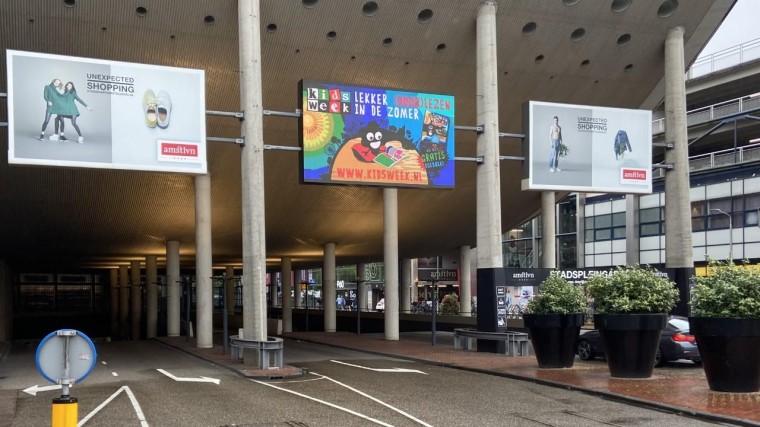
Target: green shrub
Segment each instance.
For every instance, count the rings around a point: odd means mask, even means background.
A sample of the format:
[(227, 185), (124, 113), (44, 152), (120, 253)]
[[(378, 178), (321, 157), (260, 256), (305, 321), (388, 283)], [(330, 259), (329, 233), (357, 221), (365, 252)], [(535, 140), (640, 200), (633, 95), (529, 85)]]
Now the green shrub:
[(760, 272), (746, 265), (737, 265), (732, 262), (722, 262), (709, 260), (707, 271), (708, 275), (704, 277), (694, 277), (695, 286), (691, 291), (691, 301), (692, 315), (698, 317), (754, 318), (760, 318)]
[(448, 315), (459, 315), (460, 305), (458, 297), (455, 293), (451, 293), (444, 296), (441, 306), (441, 314)]
[(612, 314), (635, 313), (639, 314), (652, 313), (666, 313), (674, 307), (679, 297), (679, 293), (674, 283), (665, 277), (660, 277), (656, 271), (650, 267), (632, 266), (619, 266), (611, 275), (597, 275), (586, 283), (587, 291), (594, 301), (596, 314)]
[(586, 300), (580, 287), (573, 285), (557, 274), (552, 274), (539, 285), (538, 294), (528, 302), (527, 309), (529, 313), (540, 314), (559, 314), (582, 313), (586, 312)]

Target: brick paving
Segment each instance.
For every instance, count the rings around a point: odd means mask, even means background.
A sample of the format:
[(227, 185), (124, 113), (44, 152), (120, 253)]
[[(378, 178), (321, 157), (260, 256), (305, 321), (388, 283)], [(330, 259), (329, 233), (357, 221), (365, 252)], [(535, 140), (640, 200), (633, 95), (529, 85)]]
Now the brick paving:
[[(637, 404), (650, 405), (697, 415), (705, 418), (745, 425), (760, 425), (760, 393), (726, 393), (709, 391), (703, 369), (685, 363), (672, 363), (666, 368), (656, 368), (652, 377), (648, 379), (619, 379), (610, 377), (606, 363), (602, 360), (584, 362), (577, 359), (573, 367), (564, 369), (539, 369), (534, 356), (523, 356), (511, 357), (499, 354), (481, 353), (471, 350), (454, 350), (452, 333), (443, 332), (436, 334), (436, 345), (432, 346), (431, 333), (402, 333), (399, 341), (387, 341), (382, 334), (358, 334), (343, 332), (330, 333), (320, 332), (285, 333), (284, 337), (382, 355), (413, 360), (420, 362), (525, 380), (607, 396)], [(222, 347), (218, 345), (211, 349), (196, 349), (193, 341), (186, 341), (184, 337), (158, 339), (163, 342), (238, 372), (249, 377), (276, 378), (300, 375), (300, 369), (287, 365), (283, 369), (249, 370), (240, 361), (231, 361), (229, 356), (224, 356)], [(287, 360), (287, 340), (284, 348)]]

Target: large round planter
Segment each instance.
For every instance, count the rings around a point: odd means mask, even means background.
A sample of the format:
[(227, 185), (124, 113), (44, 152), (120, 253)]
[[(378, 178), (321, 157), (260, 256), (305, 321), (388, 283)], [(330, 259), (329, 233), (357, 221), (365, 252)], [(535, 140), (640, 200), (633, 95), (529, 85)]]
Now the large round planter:
[(695, 336), (702, 360), (703, 366), (710, 390), (724, 392), (760, 392), (760, 319), (752, 318), (746, 319), (702, 317), (689, 317), (690, 332)]
[(621, 378), (647, 378), (651, 377), (661, 334), (667, 323), (667, 315), (663, 313), (655, 314), (594, 314), (594, 324), (596, 329), (600, 331), (600, 336), (608, 364), (611, 376)]
[(575, 359), (575, 347), (584, 318), (584, 313), (576, 313), (572, 314), (523, 314), (524, 325), (528, 330), (535, 355), (540, 368), (567, 368), (572, 367)]

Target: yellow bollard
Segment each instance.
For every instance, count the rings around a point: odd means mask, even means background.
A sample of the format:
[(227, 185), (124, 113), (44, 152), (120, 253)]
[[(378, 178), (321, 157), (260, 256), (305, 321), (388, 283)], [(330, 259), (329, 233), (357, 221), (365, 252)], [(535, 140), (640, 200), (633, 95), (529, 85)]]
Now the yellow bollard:
[(76, 427), (78, 420), (78, 402), (76, 398), (68, 397), (69, 396), (53, 399), (52, 404), (52, 427)]

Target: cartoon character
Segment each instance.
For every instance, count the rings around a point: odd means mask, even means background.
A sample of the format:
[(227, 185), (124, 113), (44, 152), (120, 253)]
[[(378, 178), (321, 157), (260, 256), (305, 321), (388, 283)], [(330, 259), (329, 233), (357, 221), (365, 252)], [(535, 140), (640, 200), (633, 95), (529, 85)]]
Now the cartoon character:
[(354, 156), (360, 161), (365, 162), (374, 162), (376, 157), (381, 153), (385, 153), (385, 145), (386, 141), (383, 140), (383, 135), (382, 131), (375, 122), (372, 122), (361, 131), (361, 142), (353, 147)]

